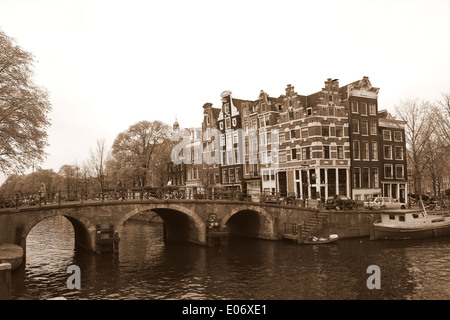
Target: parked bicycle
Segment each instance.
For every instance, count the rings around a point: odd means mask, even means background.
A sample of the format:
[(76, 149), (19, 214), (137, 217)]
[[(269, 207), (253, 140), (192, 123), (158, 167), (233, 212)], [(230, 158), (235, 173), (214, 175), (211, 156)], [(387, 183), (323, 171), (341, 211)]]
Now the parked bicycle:
[(434, 210), (438, 211), (442, 210), (442, 208), (440, 204), (438, 204), (440, 203), (436, 201), (432, 201), (424, 207), (426, 208), (424, 209), (429, 210)]

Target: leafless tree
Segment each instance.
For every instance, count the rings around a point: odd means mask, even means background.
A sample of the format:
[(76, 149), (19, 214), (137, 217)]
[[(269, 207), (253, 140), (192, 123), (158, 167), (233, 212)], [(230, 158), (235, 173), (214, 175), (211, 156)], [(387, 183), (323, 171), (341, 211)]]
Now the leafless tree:
[(88, 161), (88, 166), (90, 170), (92, 177), (98, 182), (99, 186), (99, 192), (102, 192), (105, 188), (107, 184), (107, 163), (111, 156), (106, 145), (105, 139), (98, 139), (96, 143), (96, 149), (90, 149), (90, 157)]
[(395, 106), (396, 117), (406, 122), (405, 133), (405, 138), (408, 152), (407, 153), (408, 166), (412, 169), (412, 173), (414, 181), (414, 193), (422, 194), (422, 184), (424, 172), (430, 159), (426, 155), (427, 150), (426, 145), (435, 130), (430, 112), (429, 111), (432, 107), (429, 102), (424, 102), (420, 103), (415, 99), (409, 99), (400, 101), (400, 104)]

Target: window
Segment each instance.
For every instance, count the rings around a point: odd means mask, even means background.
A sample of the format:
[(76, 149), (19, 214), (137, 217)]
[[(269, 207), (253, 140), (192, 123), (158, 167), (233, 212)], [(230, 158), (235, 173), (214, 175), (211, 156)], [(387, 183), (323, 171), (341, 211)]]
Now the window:
[(392, 159), (392, 146), (388, 145), (385, 145), (384, 148), (384, 159)]
[(398, 165), (395, 165), (395, 170), (396, 178), (399, 179), (403, 179), (404, 177), (404, 166), (400, 164), (396, 164)]
[(286, 161), (286, 152), (284, 151), (280, 151), (279, 154), (279, 162), (281, 163), (285, 163)]
[(363, 115), (367, 115), (367, 104), (365, 103), (360, 103), (360, 114)]
[(375, 121), (370, 121), (369, 124), (369, 131), (370, 135), (377, 135), (377, 122)]
[(308, 138), (309, 136), (308, 132), (308, 128), (302, 128), (301, 131), (301, 137), (304, 138)]
[(311, 148), (309, 147), (303, 147), (302, 150), (302, 160), (307, 160), (311, 158)]
[(235, 168), (229, 168), (229, 182), (235, 182)]
[(288, 113), (289, 119), (290, 120), (294, 120), (294, 113), (292, 109), (290, 109)]
[(323, 146), (323, 158), (326, 159), (330, 159), (330, 147), (328, 146)]
[(403, 160), (403, 147), (401, 146), (396, 146), (395, 149), (395, 159), (398, 160)]
[(229, 104), (227, 103), (225, 103), (224, 106), (225, 113), (229, 113)]
[(328, 107), (328, 116), (335, 116), (335, 108), (333, 107)]
[(361, 134), (364, 135), (368, 135), (368, 130), (369, 130), (368, 126), (368, 122), (367, 120), (363, 120), (362, 122), (361, 120)]
[(367, 160), (369, 159), (369, 142), (365, 141), (362, 141), (361, 148), (362, 159)]
[(353, 141), (353, 158), (356, 159), (360, 159), (360, 142), (358, 141)]
[(371, 158), (373, 160), (378, 160), (378, 155), (377, 142), (373, 141), (371, 141), (371, 153), (372, 151)]
[(233, 134), (233, 143), (238, 143), (238, 131), (234, 131)]
[(233, 150), (227, 150), (227, 164), (229, 165), (234, 164), (234, 154)]
[(369, 186), (369, 168), (365, 167), (366, 168), (362, 168), (361, 187), (364, 188), (368, 188)]
[(312, 108), (308, 108), (307, 111), (307, 115), (312, 115)]
[(266, 136), (266, 132), (264, 131), (259, 134), (260, 141), (259, 145), (260, 143), (260, 146), (264, 146), (267, 145)]
[(330, 132), (330, 137), (335, 137), (336, 135), (336, 127), (334, 126), (330, 126), (330, 130), (329, 134)]
[(282, 133), (280, 134), (279, 135), (279, 142), (280, 144), (285, 142), (285, 135), (286, 134)]
[(391, 131), (389, 130), (383, 130), (383, 140), (387, 141), (391, 141), (392, 140), (391, 135)]
[(353, 168), (353, 184), (354, 188), (360, 188), (360, 168)]
[(261, 103), (261, 107), (263, 113), (264, 112), (266, 111), (266, 104), (265, 103)]
[(228, 171), (227, 169), (223, 169), (222, 172), (222, 183), (228, 183)]
[(329, 137), (329, 126), (322, 126), (322, 136), (325, 137)]
[(232, 122), (233, 127), (236, 127), (237, 121), (236, 123), (236, 118), (234, 118), (233, 117)]
[(291, 158), (292, 160), (297, 159), (297, 150), (298, 149), (294, 148), (292, 149), (291, 150)]
[(231, 128), (231, 121), (229, 117), (225, 119), (226, 127), (227, 129)]
[(241, 169), (240, 167), (236, 167), (235, 170), (235, 176), (236, 182), (240, 182), (241, 180)]
[(240, 152), (237, 151), (241, 151), (240, 150), (239, 146), (238, 148), (235, 148), (234, 151), (234, 156), (235, 162), (236, 164), (240, 164), (242, 159), (241, 156)]
[(392, 169), (393, 171), (392, 164), (385, 164), (384, 167), (384, 177), (390, 179), (394, 178), (393, 177), (393, 174)]
[(337, 155), (338, 159), (344, 159), (344, 147), (342, 146), (337, 146)]
[(310, 137), (315, 136), (321, 136), (321, 126), (312, 126), (308, 127), (309, 129), (309, 135)]
[(374, 115), (378, 114), (376, 112), (376, 105), (374, 104), (369, 104), (369, 113), (370, 115)]
[(291, 129), (290, 132), (290, 138), (292, 139), (296, 138), (295, 129)]
[(351, 112), (354, 113), (358, 113), (358, 103), (356, 101), (352, 101), (351, 104)]
[(223, 130), (223, 123), (222, 120), (219, 124), (220, 130)]
[(270, 181), (270, 171), (268, 170), (264, 170), (263, 173), (263, 181)]
[(278, 144), (279, 142), (279, 133), (278, 129), (272, 129), (271, 132), (271, 143)]
[(370, 186), (372, 188), (378, 188), (379, 183), (378, 182), (378, 168), (371, 168)]
[(268, 159), (267, 152), (263, 151), (264, 152), (260, 152), (260, 162), (263, 164), (268, 164)]
[(360, 132), (359, 127), (359, 120), (357, 119), (352, 119), (352, 133), (358, 133)]
[(402, 140), (402, 132), (400, 131), (394, 131), (394, 141), (401, 142)]
[(208, 126), (210, 124), (209, 117), (207, 114), (205, 117), (205, 122)]
[(343, 127), (341, 126), (336, 126), (336, 137), (343, 137)]

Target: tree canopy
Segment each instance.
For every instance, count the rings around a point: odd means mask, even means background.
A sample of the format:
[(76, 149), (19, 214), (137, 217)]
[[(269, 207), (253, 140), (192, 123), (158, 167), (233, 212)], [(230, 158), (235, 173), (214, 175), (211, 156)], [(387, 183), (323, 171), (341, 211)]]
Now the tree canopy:
[(132, 185), (138, 187), (142, 187), (148, 185), (152, 169), (156, 169), (155, 165), (159, 163), (160, 151), (167, 150), (170, 152), (169, 139), (170, 128), (167, 124), (156, 120), (151, 122), (143, 120), (131, 126), (126, 130), (118, 135), (115, 140), (112, 147), (112, 155), (115, 160), (117, 177), (128, 185)]
[(34, 56), (30, 53), (25, 51), (0, 29), (0, 172), (7, 174), (14, 172), (19, 173), (36, 164), (42, 163), (46, 155), (44, 149), (48, 144), (47, 127), (51, 124), (47, 114), (51, 111), (51, 104), (46, 90), (36, 85), (33, 80), (33, 70)]

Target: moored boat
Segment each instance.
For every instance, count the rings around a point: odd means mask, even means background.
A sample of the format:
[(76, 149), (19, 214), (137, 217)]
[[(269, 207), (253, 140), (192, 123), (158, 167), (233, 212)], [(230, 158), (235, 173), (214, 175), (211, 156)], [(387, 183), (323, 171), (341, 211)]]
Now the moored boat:
[(339, 239), (339, 236), (336, 234), (332, 234), (327, 237), (321, 237), (319, 238), (314, 236), (310, 237), (306, 240), (303, 241), (303, 244), (325, 244), (335, 242)]
[(370, 240), (387, 239), (397, 240), (406, 239), (431, 238), (450, 235), (450, 217), (440, 214), (428, 214), (425, 209), (421, 210), (399, 210), (385, 211), (381, 212), (381, 220), (375, 221), (372, 226), (370, 232)]

